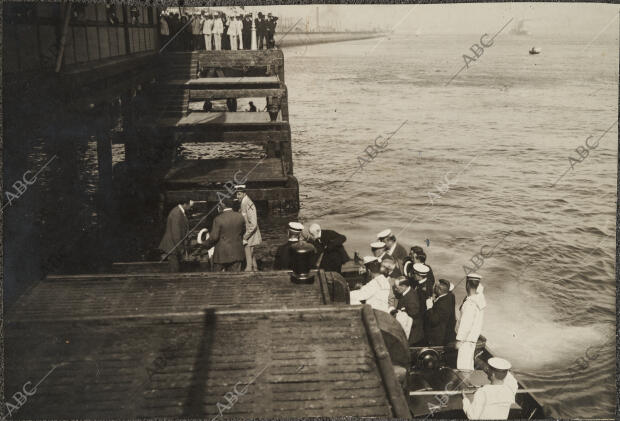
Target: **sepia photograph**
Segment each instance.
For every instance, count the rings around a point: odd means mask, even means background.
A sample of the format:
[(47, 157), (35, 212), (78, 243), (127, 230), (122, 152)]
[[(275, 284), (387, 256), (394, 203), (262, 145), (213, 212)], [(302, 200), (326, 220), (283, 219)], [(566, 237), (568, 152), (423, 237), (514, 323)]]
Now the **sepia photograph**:
[(303, 418), (450, 419), (617, 419), (617, 312), (616, 261), (619, 123), (620, 5), (612, 2), (478, 2), (427, 0), (406, 3), (281, 1), (83, 1), (2, 1), (2, 341), (0, 421), (35, 419), (299, 419)]

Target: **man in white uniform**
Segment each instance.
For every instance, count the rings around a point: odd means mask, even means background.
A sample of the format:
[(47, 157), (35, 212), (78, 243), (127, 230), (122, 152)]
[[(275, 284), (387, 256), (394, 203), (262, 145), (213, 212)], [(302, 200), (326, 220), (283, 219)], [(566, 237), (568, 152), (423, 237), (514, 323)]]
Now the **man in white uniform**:
[(483, 294), (483, 286), (480, 284), (481, 276), (473, 273), (466, 276), (466, 286), (467, 296), (461, 307), (461, 316), (459, 322), (456, 339), (456, 346), (458, 350), (457, 365), (457, 369), (462, 370), (469, 371), (474, 369), (474, 357), (475, 347), (481, 332), (486, 304), (485, 298)]
[(212, 40), (213, 22), (214, 24), (213, 18), (211, 14), (208, 14), (203, 22), (202, 31), (204, 37), (206, 50), (208, 51), (212, 50)]
[(518, 387), (517, 382), (509, 371), (511, 364), (502, 358), (489, 358), (488, 362), (490, 369), (488, 376), (491, 383), (483, 386), (474, 393), (473, 402), (469, 400), (463, 391), (463, 410), (468, 418), (472, 420), (495, 419), (493, 420), (507, 419), (511, 405), (515, 402), (515, 397)]
[(222, 41), (221, 37), (224, 29), (223, 20), (223, 15), (218, 14), (214, 17), (213, 24), (212, 35), (213, 33), (214, 46), (215, 50), (221, 50)]

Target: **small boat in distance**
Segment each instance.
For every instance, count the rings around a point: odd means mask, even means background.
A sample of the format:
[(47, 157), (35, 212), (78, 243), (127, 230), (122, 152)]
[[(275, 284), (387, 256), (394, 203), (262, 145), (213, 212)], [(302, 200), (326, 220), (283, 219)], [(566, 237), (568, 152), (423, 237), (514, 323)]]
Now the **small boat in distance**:
[(541, 53), (541, 49), (537, 47), (533, 46), (529, 51), (529, 54), (532, 55), (539, 54)]

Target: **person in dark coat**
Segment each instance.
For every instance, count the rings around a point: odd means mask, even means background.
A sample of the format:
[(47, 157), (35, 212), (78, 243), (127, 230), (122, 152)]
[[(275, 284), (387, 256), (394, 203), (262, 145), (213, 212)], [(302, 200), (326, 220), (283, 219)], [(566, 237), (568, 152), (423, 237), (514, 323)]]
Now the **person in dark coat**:
[(428, 266), (421, 263), (416, 263), (413, 265), (414, 279), (414, 283), (411, 285), (415, 285), (423, 310), (426, 310), (426, 300), (432, 296), (434, 287), (434, 283), (431, 283), (428, 277), (429, 270)]
[(332, 230), (322, 230), (318, 224), (312, 224), (309, 228), (310, 239), (317, 252), (318, 256), (316, 263), (317, 267), (326, 271), (341, 272), (342, 264), (350, 260), (350, 259), (343, 245), (346, 240), (346, 236), (340, 234)]
[(408, 340), (409, 346), (425, 346), (425, 337), (423, 315), (424, 310), (423, 303), (420, 302), (418, 295), (412, 286), (410, 281), (404, 278), (400, 278), (394, 285), (393, 289), (396, 300), (396, 309), (389, 313), (396, 317), (399, 311), (404, 311), (412, 320), (411, 329)]
[(425, 330), (425, 334), (428, 345), (433, 346), (445, 346), (456, 340), (456, 333), (455, 328), (456, 324), (454, 295), (450, 291), (450, 283), (446, 280), (440, 279), (434, 288), (434, 292), (433, 297), (427, 299), (426, 306), (427, 310), (425, 316), (426, 321)]
[(242, 22), (243, 24), (242, 33), (243, 43), (244, 49), (248, 50), (251, 49), (251, 35), (252, 23), (252, 19), (250, 14), (249, 14), (244, 17), (244, 18)]
[(402, 272), (404, 261), (408, 255), (406, 248), (396, 241), (396, 237), (391, 231), (390, 229), (387, 229), (377, 234), (377, 240), (385, 243), (386, 254), (392, 256), (396, 262), (398, 267)]
[(233, 211), (232, 206), (233, 206), (232, 199), (222, 199), (220, 207), (223, 211), (215, 218), (210, 234), (209, 238), (205, 244), (206, 249), (215, 247), (213, 257), (214, 271), (229, 271), (236, 272), (241, 271), (242, 265), (245, 258), (245, 252), (243, 242), (243, 236), (245, 232), (245, 219), (240, 213)]
[(188, 220), (186, 214), (193, 205), (193, 201), (188, 200), (174, 207), (168, 214), (165, 231), (158, 248), (164, 252), (169, 263), (171, 272), (178, 272), (180, 269), (180, 263), (187, 253), (186, 240), (189, 228)]
[(278, 18), (273, 16), (269, 12), (265, 23), (266, 43), (268, 49), (273, 49), (275, 46), (275, 41), (274, 36)]
[(422, 247), (418, 246), (411, 247), (409, 257), (404, 261), (411, 261), (412, 264), (419, 263), (423, 263), (429, 267), (429, 272), (427, 276), (430, 282), (434, 284), (435, 280), (434, 274), (432, 268), (426, 263), (427, 257)]
[(258, 49), (263, 49), (264, 45), (266, 47), (265, 39), (266, 37), (266, 22), (263, 14), (259, 11), (258, 17), (255, 21), (256, 27), (257, 39)]
[(304, 226), (298, 222), (289, 222), (288, 227), (288, 242), (278, 247), (274, 260), (273, 270), (292, 270), (290, 259), (290, 252), (294, 245), (298, 244), (302, 241), (301, 236)]

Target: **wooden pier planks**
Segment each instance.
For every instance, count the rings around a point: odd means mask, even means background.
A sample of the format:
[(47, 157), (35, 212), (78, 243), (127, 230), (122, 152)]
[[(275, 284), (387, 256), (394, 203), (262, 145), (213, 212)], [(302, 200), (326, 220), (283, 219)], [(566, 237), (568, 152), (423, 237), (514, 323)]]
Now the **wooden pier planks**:
[(18, 301), (10, 311), (9, 320), (29, 321), (40, 320), (94, 318), (125, 315), (156, 315), (166, 313), (198, 311), (208, 308), (280, 308), (288, 306), (307, 307), (325, 304), (318, 281), (311, 285), (293, 284), (287, 272), (232, 273), (222, 274), (213, 272), (181, 273), (154, 273), (67, 275), (51, 276), (41, 282)]
[(391, 395), (384, 381), (386, 374), (378, 360), (376, 341), (382, 341), (375, 331), (370, 339), (366, 318), (373, 318), (372, 312), (362, 318), (360, 307), (323, 307), (292, 310), (222, 310), (136, 317), (115, 316), (101, 319), (10, 323), (6, 327), (7, 391), (19, 390), (24, 381), (37, 381), (56, 364), (62, 364), (38, 387), (37, 392), (20, 411), (20, 417), (75, 418), (181, 416), (215, 417), (226, 402), (224, 395), (243, 390), (235, 403), (222, 411), (223, 417), (344, 416), (409, 417), (399, 409), (406, 404), (400, 397)]

